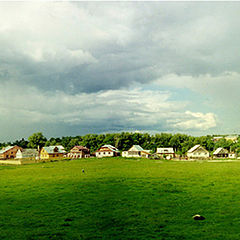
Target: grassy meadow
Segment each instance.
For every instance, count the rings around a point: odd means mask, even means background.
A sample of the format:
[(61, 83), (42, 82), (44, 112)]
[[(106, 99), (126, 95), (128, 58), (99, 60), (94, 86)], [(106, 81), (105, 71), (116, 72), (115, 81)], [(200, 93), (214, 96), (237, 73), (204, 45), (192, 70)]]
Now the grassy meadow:
[[(213, 240), (240, 239), (239, 227), (240, 223), (240, 162), (221, 162), (217, 163), (201, 162), (177, 162), (141, 159), (142, 160), (120, 158), (98, 159), (91, 159), (54, 162), (17, 166), (0, 166), (0, 239), (119, 239), (205, 239)], [(191, 218), (195, 214), (200, 214), (207, 218), (203, 221), (196, 221)]]

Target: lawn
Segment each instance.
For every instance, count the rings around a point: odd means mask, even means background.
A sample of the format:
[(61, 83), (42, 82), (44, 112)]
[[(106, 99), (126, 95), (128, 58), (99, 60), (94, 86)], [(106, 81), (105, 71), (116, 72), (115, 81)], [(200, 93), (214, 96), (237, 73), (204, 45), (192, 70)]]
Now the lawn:
[[(240, 162), (221, 162), (217, 163), (199, 162), (177, 162), (142, 159), (142, 160), (118, 158), (100, 159), (91, 159), (54, 162), (17, 166), (0, 166), (0, 239), (107, 239), (202, 239), (217, 240), (223, 239), (240, 240), (239, 228), (240, 222)], [(207, 218), (203, 221), (196, 221), (191, 218), (195, 214), (200, 214)]]

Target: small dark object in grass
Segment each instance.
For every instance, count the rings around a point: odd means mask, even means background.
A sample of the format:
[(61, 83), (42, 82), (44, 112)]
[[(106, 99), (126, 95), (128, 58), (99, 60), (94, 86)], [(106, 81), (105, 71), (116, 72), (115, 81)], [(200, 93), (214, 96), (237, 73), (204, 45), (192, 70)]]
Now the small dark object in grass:
[(86, 170), (82, 169), (82, 173), (85, 173), (85, 171)]
[(205, 217), (202, 216), (198, 214), (197, 214), (193, 216), (193, 219), (196, 220), (205, 220)]
[(74, 221), (70, 218), (67, 218), (63, 221), (67, 222)]

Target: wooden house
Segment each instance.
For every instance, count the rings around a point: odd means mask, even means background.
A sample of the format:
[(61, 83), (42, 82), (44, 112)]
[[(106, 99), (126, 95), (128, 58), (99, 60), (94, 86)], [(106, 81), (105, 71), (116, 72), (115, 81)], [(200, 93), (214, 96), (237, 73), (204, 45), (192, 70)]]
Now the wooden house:
[(83, 146), (75, 146), (69, 151), (71, 152), (67, 154), (68, 157), (73, 158), (86, 158), (90, 157), (90, 150), (87, 148)]
[(16, 156), (16, 154), (18, 150), (22, 150), (22, 148), (18, 146), (8, 146), (0, 150), (0, 159), (14, 159)]
[(209, 152), (204, 148), (200, 145), (196, 145), (193, 147), (189, 150), (188, 149), (187, 156), (188, 158), (199, 159), (204, 159), (209, 158)]
[(150, 158), (148, 157), (152, 154), (150, 154), (150, 150), (145, 150), (139, 145), (134, 145), (127, 151), (123, 151), (122, 153), (122, 157), (139, 157)]
[(157, 148), (156, 154), (161, 158), (163, 158), (170, 159), (175, 157), (175, 153), (173, 148), (171, 147), (167, 147), (169, 148)]
[(105, 157), (111, 157), (120, 156), (120, 151), (115, 147), (111, 145), (104, 145), (95, 152), (96, 157), (100, 158)]
[(56, 146), (43, 147), (40, 152), (40, 158), (41, 160), (44, 159), (59, 158), (64, 156), (66, 152), (64, 149), (64, 147), (60, 145)]
[(221, 147), (217, 148), (213, 153), (213, 157), (216, 158), (227, 158), (229, 154), (228, 150)]

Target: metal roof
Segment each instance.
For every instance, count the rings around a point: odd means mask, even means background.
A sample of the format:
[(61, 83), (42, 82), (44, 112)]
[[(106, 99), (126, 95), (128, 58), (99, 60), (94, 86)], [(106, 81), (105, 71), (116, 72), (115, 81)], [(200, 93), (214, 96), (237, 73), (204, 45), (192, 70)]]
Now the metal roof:
[(119, 150), (115, 147), (111, 145), (105, 145), (101, 147), (106, 147), (110, 149), (110, 150), (115, 152), (119, 152)]
[(44, 150), (48, 152), (46, 153), (57, 153), (53, 150), (56, 148), (59, 150), (56, 152), (61, 153), (66, 153), (66, 151), (65, 151), (63, 146), (59, 145), (55, 146), (53, 146), (43, 147)]
[(224, 154), (228, 153), (228, 150), (225, 149), (221, 147), (217, 148), (213, 153), (213, 155), (220, 154), (220, 153), (224, 153)]
[(198, 145), (196, 145), (190, 149), (189, 148), (188, 153), (191, 153), (200, 147), (199, 143)]
[(82, 146), (75, 146), (71, 149), (76, 148), (79, 150), (90, 150), (86, 147)]
[(127, 151), (144, 151), (144, 149), (139, 145), (134, 145)]
[(15, 146), (6, 146), (8, 147), (4, 147), (4, 148), (0, 150), (0, 154), (4, 153), (14, 147)]

